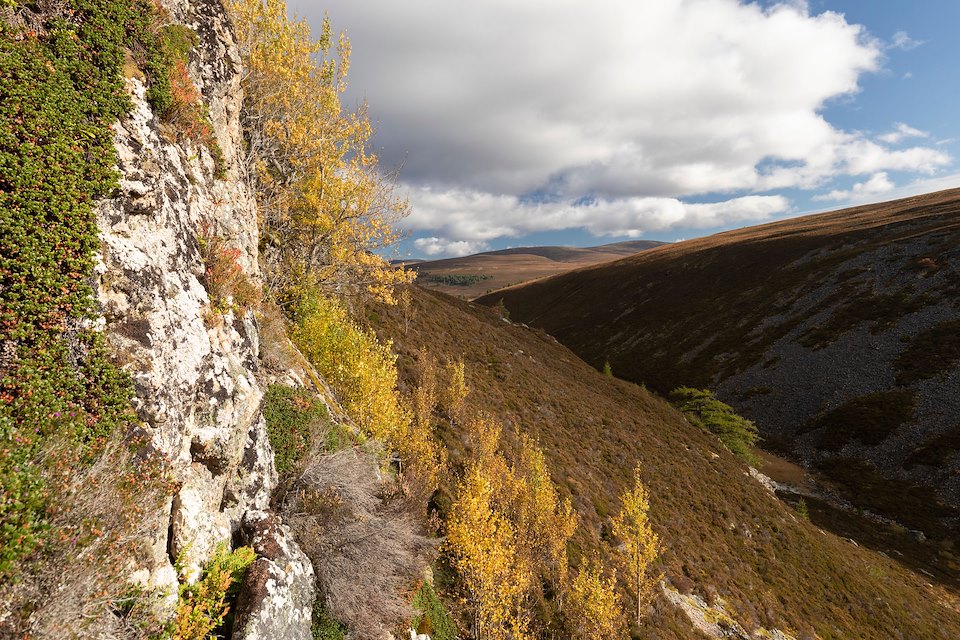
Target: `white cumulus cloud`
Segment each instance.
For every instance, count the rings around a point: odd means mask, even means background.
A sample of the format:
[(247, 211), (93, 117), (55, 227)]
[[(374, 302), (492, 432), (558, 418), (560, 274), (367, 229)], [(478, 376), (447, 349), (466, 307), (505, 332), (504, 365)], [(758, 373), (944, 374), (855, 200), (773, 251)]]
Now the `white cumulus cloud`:
[(856, 183), (848, 190), (834, 190), (826, 194), (816, 196), (812, 199), (820, 201), (831, 201), (858, 200), (882, 194), (886, 194), (894, 190), (896, 186), (889, 178), (886, 172), (881, 172), (873, 175), (866, 181)]
[(440, 236), (415, 240), (415, 246), (429, 255), (454, 253), (444, 248), (459, 238), (464, 249), (468, 245), (481, 244), (499, 237), (517, 237), (536, 232), (572, 229), (585, 229), (595, 236), (617, 236), (640, 237), (651, 232), (683, 228), (709, 229), (730, 224), (762, 221), (790, 210), (790, 201), (782, 196), (758, 195), (748, 196), (712, 203), (685, 203), (675, 198), (653, 197), (636, 197), (568, 202), (531, 202), (512, 196), (494, 196), (481, 192), (452, 189), (442, 190), (427, 187), (409, 193), (414, 213), (402, 223), (410, 229), (434, 229)]
[(424, 254), (431, 257), (458, 257), (478, 253), (490, 248), (486, 243), (482, 242), (452, 241), (446, 238), (432, 237), (425, 238), (419, 238), (414, 241), (415, 247)]
[[(327, 12), (336, 29), (346, 29), (354, 47), (348, 101), (367, 99), (377, 128), (377, 151), (386, 166), (402, 165), (402, 178), (416, 210), (406, 226), (441, 240), (476, 242), (533, 231), (581, 227), (599, 235), (707, 225), (708, 221), (760, 215), (775, 202), (778, 212), (788, 208), (784, 197), (764, 195), (737, 197), (792, 188), (815, 189), (840, 176), (867, 176), (891, 170), (933, 175), (951, 162), (949, 154), (921, 143), (890, 149), (891, 142), (836, 127), (822, 115), (828, 101), (857, 94), (862, 74), (880, 71), (888, 46), (836, 12), (812, 13), (804, 0), (767, 5), (736, 0), (601, 0), (485, 0), (477, 3), (442, 0), (329, 0), (319, 5), (307, 0), (289, 0), (293, 12), (308, 16), (315, 25)], [(683, 200), (732, 200), (706, 208)], [(893, 39), (902, 49), (911, 42), (905, 33)], [(898, 129), (896, 142), (919, 137)], [(595, 204), (577, 207), (570, 204), (586, 199)]]
[(929, 138), (929, 133), (923, 131), (910, 126), (904, 123), (896, 123), (894, 130), (878, 136), (879, 140), (888, 144), (898, 144), (904, 140), (910, 138)]

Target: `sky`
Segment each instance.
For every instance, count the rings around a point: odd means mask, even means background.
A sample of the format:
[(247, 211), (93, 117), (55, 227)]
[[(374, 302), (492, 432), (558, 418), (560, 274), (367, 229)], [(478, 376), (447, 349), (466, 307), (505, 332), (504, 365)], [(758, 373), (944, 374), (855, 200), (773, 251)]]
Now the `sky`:
[(547, 244), (589, 246), (630, 239), (674, 241), (783, 218), (960, 186), (960, 74), (959, 3), (954, 0), (808, 0), (745, 2), (737, 0), (324, 0), (287, 0), (291, 15), (307, 19), (317, 33), (324, 14), (351, 39), (352, 53), (346, 107), (366, 101), (376, 132), (374, 147), (385, 169), (399, 168), (399, 191), (409, 197), (413, 212), (400, 224), (407, 235), (397, 249), (397, 257), (442, 258), (501, 248)]

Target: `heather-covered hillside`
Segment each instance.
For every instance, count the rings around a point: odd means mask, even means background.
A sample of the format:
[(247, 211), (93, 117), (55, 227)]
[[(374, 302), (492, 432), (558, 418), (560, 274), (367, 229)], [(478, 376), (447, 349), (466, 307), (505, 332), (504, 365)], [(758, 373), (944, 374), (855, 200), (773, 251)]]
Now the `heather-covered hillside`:
[[(575, 539), (573, 558), (602, 545), (621, 492), (629, 482), (634, 464), (640, 462), (643, 479), (651, 494), (651, 518), (663, 541), (662, 567), (667, 587), (683, 594), (699, 595), (710, 603), (725, 602), (725, 612), (747, 629), (780, 629), (796, 637), (827, 638), (953, 637), (960, 619), (945, 589), (928, 584), (896, 562), (823, 531), (803, 519), (750, 476), (748, 469), (713, 437), (693, 427), (667, 403), (637, 385), (602, 375), (541, 331), (505, 322), (495, 313), (437, 293), (414, 289), (411, 305), (369, 312), (370, 322), (394, 342), (402, 378), (410, 383), (417, 378), (421, 347), (441, 358), (463, 358), (470, 392), (468, 402), (539, 442), (562, 493), (571, 497), (584, 525)], [(691, 638), (690, 623), (663, 596), (657, 599), (645, 626), (650, 638)], [(459, 431), (449, 429), (441, 434), (455, 469), (466, 446)], [(450, 504), (442, 495), (436, 502)]]
[[(491, 305), (503, 300), (514, 319), (541, 327), (596, 367), (608, 359), (616, 375), (665, 392), (682, 384), (711, 388), (758, 424), (767, 444), (813, 466), (839, 484), (840, 493), (853, 502), (946, 543), (955, 537), (960, 501), (960, 422), (960, 332), (960, 191), (955, 190), (785, 221), (662, 247), (637, 256), (505, 291), (482, 301)], [(956, 559), (946, 547), (940, 562), (956, 570)]]
[(565, 272), (578, 268), (619, 259), (664, 244), (660, 242), (642, 240), (621, 242), (594, 247), (564, 247), (558, 246), (522, 247), (486, 252), (462, 257), (423, 261), (417, 261), (407, 265), (419, 274), (419, 285), (466, 299), (470, 299), (512, 285)]

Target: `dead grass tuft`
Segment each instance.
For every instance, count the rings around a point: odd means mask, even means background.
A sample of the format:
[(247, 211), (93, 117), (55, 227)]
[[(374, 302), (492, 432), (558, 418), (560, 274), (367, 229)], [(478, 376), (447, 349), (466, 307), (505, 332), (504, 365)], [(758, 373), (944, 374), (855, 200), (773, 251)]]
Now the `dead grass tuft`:
[(403, 502), (397, 498), (395, 482), (382, 476), (375, 456), (356, 449), (347, 449), (318, 459), (304, 470), (281, 499), (281, 513), (315, 566), (319, 591), (330, 614), (348, 626), (357, 639), (379, 638), (402, 622), (410, 619), (413, 613), (409, 603), (413, 590), (412, 578), (421, 575), (434, 553), (435, 542), (424, 536), (421, 527), (408, 513)]

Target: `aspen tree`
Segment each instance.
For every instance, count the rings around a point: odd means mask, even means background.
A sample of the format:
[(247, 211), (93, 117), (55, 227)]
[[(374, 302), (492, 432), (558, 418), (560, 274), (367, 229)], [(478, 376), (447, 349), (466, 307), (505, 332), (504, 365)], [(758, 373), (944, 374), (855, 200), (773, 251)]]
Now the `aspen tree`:
[(639, 464), (635, 469), (633, 487), (621, 495), (622, 509), (613, 520), (613, 533), (623, 544), (627, 562), (636, 585), (635, 594), (637, 602), (636, 623), (641, 623), (643, 607), (652, 596), (654, 586), (658, 580), (658, 576), (653, 573), (652, 565), (658, 554), (659, 548), (659, 539), (650, 526), (648, 514), (649, 510), (649, 495), (641, 480)]
[(447, 382), (440, 397), (440, 404), (451, 420), (459, 420), (466, 397), (470, 393), (465, 377), (465, 366), (463, 360), (460, 359), (446, 364), (445, 371)]
[(335, 38), (329, 20), (324, 20), (319, 36), (315, 41), (305, 20), (289, 20), (284, 0), (235, 0), (229, 4), (246, 73), (242, 80), (244, 92), (243, 125), (248, 144), (249, 172), (256, 185), (261, 214), (261, 241), (266, 283), (282, 305), (295, 301), (306, 290), (317, 288), (342, 296), (366, 293), (391, 304), (393, 286), (413, 280), (413, 273), (393, 267), (376, 252), (394, 244), (399, 237), (392, 224), (410, 212), (408, 202), (395, 194), (395, 176), (383, 172), (369, 146), (373, 132), (365, 104), (352, 111), (344, 110), (340, 97), (346, 91), (351, 49), (345, 34)]
[(438, 391), (437, 361), (435, 357), (424, 349), (418, 349), (416, 359), (420, 368), (418, 384), (412, 395), (412, 402), (415, 422), (419, 427), (428, 429), (432, 427), (435, 411), (439, 402)]
[(372, 332), (354, 322), (343, 304), (331, 298), (316, 296), (299, 307), (300, 319), (291, 336), (296, 345), (334, 390), (344, 409), (357, 426), (367, 435), (378, 439), (399, 453), (404, 463), (405, 487), (418, 497), (429, 497), (437, 487), (446, 459), (445, 449), (435, 439), (428, 419), (425, 425), (408, 410), (397, 387), (396, 358), (392, 351), (390, 342), (381, 343)]
[(519, 459), (514, 469), (518, 480), (518, 497), (516, 509), (519, 530), (525, 538), (525, 545), (531, 555), (531, 562), (542, 579), (553, 583), (558, 593), (565, 580), (568, 565), (566, 544), (576, 529), (578, 519), (569, 499), (562, 501), (550, 475), (544, 455), (529, 437), (521, 436)]
[(522, 600), (531, 583), (531, 572), (518, 548), (514, 529), (507, 517), (495, 508), (493, 479), (480, 461), (476, 462), (466, 471), (447, 523), (447, 544), (453, 551), (453, 560), (468, 592), (475, 615), (475, 637), (479, 640), (499, 640), (524, 634), (525, 622), (522, 607)]
[(435, 358), (424, 350), (419, 350), (417, 357), (420, 367), (419, 381), (410, 398), (413, 412), (399, 445), (406, 461), (407, 468), (413, 471), (412, 485), (408, 484), (408, 489), (426, 501), (439, 485), (440, 477), (446, 465), (446, 451), (437, 441), (434, 435), (434, 413), (437, 407), (438, 395), (437, 363)]
[[(501, 426), (488, 419), (475, 417), (465, 425), (471, 447), (471, 459), (457, 492), (457, 498), (448, 518), (447, 548), (468, 589), (480, 632), (479, 638), (496, 638), (507, 628), (515, 639), (528, 634), (531, 624), (530, 605), (543, 597), (543, 585), (552, 584), (558, 600), (566, 585), (567, 558), (566, 545), (576, 527), (577, 519), (569, 500), (562, 500), (551, 478), (544, 455), (529, 437), (520, 436), (514, 462), (509, 462), (500, 449)], [(507, 612), (496, 606), (507, 607)]]
[(574, 637), (580, 640), (593, 640), (599, 638), (614, 638), (622, 635), (622, 605), (616, 582), (615, 570), (608, 576), (604, 576), (603, 566), (598, 555), (593, 555), (576, 574), (569, 588), (567, 617), (574, 632)]

